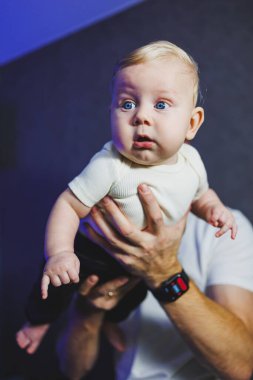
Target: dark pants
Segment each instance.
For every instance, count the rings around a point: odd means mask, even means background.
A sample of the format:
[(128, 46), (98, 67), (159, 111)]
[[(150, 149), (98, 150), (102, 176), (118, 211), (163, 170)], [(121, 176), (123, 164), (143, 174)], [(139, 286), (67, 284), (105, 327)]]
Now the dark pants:
[[(57, 319), (60, 314), (69, 306), (73, 293), (77, 290), (80, 283), (91, 274), (97, 274), (101, 284), (120, 276), (129, 275), (126, 271), (120, 264), (101, 248), (85, 238), (82, 234), (78, 233), (75, 240), (75, 251), (80, 261), (80, 280), (79, 284), (69, 284), (56, 287), (49, 285), (49, 292), (48, 297), (45, 301), (41, 297), (41, 284), (42, 272), (34, 285), (26, 306), (26, 315), (29, 322), (34, 325), (41, 324), (50, 323)], [(147, 289), (144, 283), (140, 282), (130, 291), (126, 295), (114, 308), (106, 313), (106, 319), (114, 322), (118, 322), (125, 319), (133, 309), (135, 309), (144, 299), (147, 293)], [(42, 268), (44, 268), (44, 262)]]

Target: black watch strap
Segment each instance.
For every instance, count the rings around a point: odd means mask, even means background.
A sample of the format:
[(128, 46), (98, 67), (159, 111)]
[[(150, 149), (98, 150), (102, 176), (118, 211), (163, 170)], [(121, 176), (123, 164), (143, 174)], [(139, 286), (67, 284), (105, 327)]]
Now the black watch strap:
[(164, 281), (159, 288), (155, 289), (150, 289), (154, 296), (159, 302), (166, 303), (170, 303), (175, 301), (183, 295), (189, 288), (189, 278), (187, 274), (186, 274), (184, 270), (182, 270), (182, 272), (177, 273), (171, 277), (167, 280)]

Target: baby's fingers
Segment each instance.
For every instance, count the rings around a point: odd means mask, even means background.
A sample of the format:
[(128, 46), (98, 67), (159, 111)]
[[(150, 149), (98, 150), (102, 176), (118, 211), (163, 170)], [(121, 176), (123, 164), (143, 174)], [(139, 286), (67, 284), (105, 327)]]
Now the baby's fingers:
[(94, 275), (90, 275), (92, 276), (87, 277), (87, 279), (82, 282), (79, 288), (79, 294), (83, 296), (87, 296), (95, 285), (97, 284), (99, 280), (98, 276)]
[(230, 229), (230, 226), (226, 224), (224, 224), (220, 230), (216, 232), (215, 236), (217, 237), (221, 237), (223, 235)]
[(219, 209), (214, 209), (212, 212), (210, 219), (210, 223), (215, 227), (218, 227), (224, 224), (224, 219), (223, 221), (224, 216), (223, 212)]
[[(61, 284), (69, 284), (71, 281), (72, 283), (72, 281), (70, 277), (68, 272), (64, 272), (59, 274), (58, 275), (58, 276), (60, 280)], [(58, 286), (57, 284), (54, 286)], [(58, 282), (58, 279), (57, 280)]]
[(50, 278), (47, 274), (43, 274), (42, 280), (41, 283), (41, 289), (42, 299), (46, 299), (48, 296), (48, 287), (50, 283)]
[(237, 225), (235, 221), (234, 220), (230, 220), (223, 224), (221, 228), (215, 235), (217, 237), (219, 237), (226, 233), (229, 230), (231, 230), (231, 238), (234, 239), (236, 238), (237, 230)]
[(79, 276), (78, 272), (80, 272), (75, 269), (68, 269), (68, 276), (71, 282), (76, 283), (80, 282), (79, 281)]

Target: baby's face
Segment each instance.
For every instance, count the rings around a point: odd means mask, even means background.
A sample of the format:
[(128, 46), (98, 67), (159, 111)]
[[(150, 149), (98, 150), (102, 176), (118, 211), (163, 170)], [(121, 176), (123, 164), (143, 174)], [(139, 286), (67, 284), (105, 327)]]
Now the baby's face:
[(111, 109), (111, 117), (112, 139), (115, 146), (122, 155), (137, 163), (147, 165), (155, 165), (160, 163), (169, 164), (174, 164), (177, 160), (177, 154), (178, 150), (184, 142), (186, 138), (191, 125), (192, 113), (194, 109), (193, 98), (193, 94), (194, 82), (193, 77), (186, 65), (174, 57), (164, 60), (158, 60), (127, 67), (118, 72), (115, 79)]

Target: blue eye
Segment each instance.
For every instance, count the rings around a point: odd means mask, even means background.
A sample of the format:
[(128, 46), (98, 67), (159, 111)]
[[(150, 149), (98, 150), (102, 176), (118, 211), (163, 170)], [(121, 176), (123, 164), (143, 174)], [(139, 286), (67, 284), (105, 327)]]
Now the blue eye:
[(121, 107), (126, 110), (130, 110), (135, 108), (135, 103), (132, 101), (125, 101), (122, 105)]
[(155, 108), (159, 109), (160, 110), (165, 109), (169, 106), (168, 105), (167, 103), (163, 101), (160, 101), (155, 104)]

